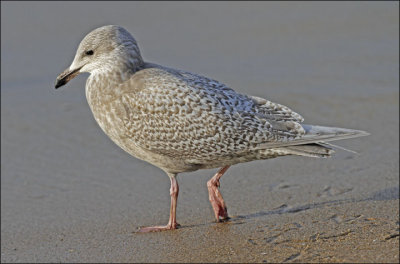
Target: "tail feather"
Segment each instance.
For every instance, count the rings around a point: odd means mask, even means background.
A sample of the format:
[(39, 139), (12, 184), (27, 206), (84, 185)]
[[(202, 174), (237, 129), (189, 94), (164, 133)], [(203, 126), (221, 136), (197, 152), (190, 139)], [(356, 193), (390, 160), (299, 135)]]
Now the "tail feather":
[(313, 157), (319, 157), (323, 158), (328, 157), (335, 152), (332, 148), (318, 144), (312, 143), (314, 144), (297, 145), (280, 148), (288, 152), (289, 154), (302, 156)]
[(369, 133), (364, 131), (351, 129), (334, 127), (330, 127), (311, 125), (302, 125), (305, 131), (304, 139), (317, 140), (319, 140), (323, 142), (339, 140), (344, 139), (360, 137), (369, 135)]
[(365, 136), (369, 135), (369, 133), (364, 131), (342, 128), (333, 127), (329, 127), (310, 125), (302, 125), (303, 129), (304, 127), (305, 134), (300, 138), (294, 140), (277, 142), (269, 142), (258, 144), (255, 149), (268, 149), (272, 148), (293, 146), (310, 144), (313, 143), (323, 143), (325, 142)]
[(328, 146), (339, 149), (355, 154), (359, 154), (358, 152), (345, 148), (341, 146), (338, 146), (338, 145), (325, 142), (324, 143), (320, 143), (321, 145), (326, 147), (327, 146)]

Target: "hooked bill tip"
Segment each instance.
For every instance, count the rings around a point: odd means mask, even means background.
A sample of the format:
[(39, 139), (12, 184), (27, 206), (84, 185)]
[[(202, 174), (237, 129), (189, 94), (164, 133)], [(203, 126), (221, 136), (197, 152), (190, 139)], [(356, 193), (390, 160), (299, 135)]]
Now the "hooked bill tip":
[(66, 84), (66, 80), (64, 79), (57, 79), (55, 85), (55, 89), (57, 89), (62, 86)]

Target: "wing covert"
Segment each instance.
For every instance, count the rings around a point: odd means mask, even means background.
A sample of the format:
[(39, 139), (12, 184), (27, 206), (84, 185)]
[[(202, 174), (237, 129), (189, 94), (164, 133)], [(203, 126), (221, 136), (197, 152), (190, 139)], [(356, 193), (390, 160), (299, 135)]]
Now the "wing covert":
[(128, 134), (123, 136), (131, 138), (137, 145), (149, 151), (178, 158), (200, 161), (207, 158), (228, 155), (253, 149), (260, 143), (279, 141), (286, 141), (299, 136), (303, 130), (298, 122), (303, 119), (288, 108), (263, 99), (240, 94), (218, 82), (207, 78), (185, 72), (174, 73), (158, 68), (149, 68), (135, 74), (137, 85), (135, 90), (125, 92), (119, 99), (125, 109), (126, 115), (124, 122)]

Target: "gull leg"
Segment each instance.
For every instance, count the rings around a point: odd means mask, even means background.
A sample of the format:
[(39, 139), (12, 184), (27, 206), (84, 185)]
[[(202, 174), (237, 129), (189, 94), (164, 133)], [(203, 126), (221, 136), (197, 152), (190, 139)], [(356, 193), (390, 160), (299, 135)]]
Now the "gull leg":
[(216, 220), (219, 222), (229, 219), (226, 206), (222, 196), (219, 190), (220, 183), (219, 180), (222, 176), (229, 168), (231, 166), (226, 166), (222, 168), (207, 182), (207, 186), (209, 194), (209, 199), (213, 208)]
[(170, 215), (168, 224), (164, 226), (160, 226), (142, 227), (139, 230), (139, 232), (153, 232), (167, 230), (176, 229), (179, 225), (176, 220), (176, 213), (177, 201), (179, 190), (178, 181), (177, 183), (176, 176), (178, 174), (172, 174), (168, 173), (169, 178), (170, 176), (171, 184), (170, 190), (171, 200)]

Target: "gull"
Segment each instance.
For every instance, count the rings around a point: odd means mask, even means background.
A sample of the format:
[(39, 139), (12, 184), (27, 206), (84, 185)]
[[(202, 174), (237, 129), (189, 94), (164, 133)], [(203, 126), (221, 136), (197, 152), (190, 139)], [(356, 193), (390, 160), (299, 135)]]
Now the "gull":
[(350, 129), (303, 124), (302, 116), (283, 105), (258, 97), (242, 94), (217, 81), (200, 75), (143, 61), (137, 42), (129, 32), (121, 26), (109, 25), (95, 29), (87, 34), (81, 42), (71, 65), (57, 77), (55, 88), (59, 88), (81, 73), (86, 72), (90, 73), (86, 83), (85, 91), (87, 100), (95, 119), (106, 135), (121, 148), (136, 158), (149, 162), (162, 170), (169, 176), (171, 184), (170, 191), (171, 201), (169, 223), (164, 226), (152, 226), (140, 228), (139, 232), (149, 232), (176, 229), (179, 225), (176, 220), (176, 211), (179, 189), (177, 178), (178, 173), (195, 171), (200, 169), (221, 168), (207, 183), (209, 197), (217, 222), (229, 220), (226, 204), (219, 189), (221, 176), (234, 164), (291, 155), (314, 157), (329, 157), (334, 151), (325, 142), (369, 135), (364, 131)]

